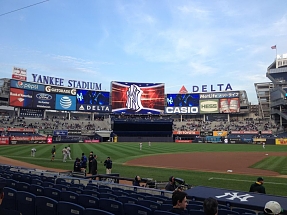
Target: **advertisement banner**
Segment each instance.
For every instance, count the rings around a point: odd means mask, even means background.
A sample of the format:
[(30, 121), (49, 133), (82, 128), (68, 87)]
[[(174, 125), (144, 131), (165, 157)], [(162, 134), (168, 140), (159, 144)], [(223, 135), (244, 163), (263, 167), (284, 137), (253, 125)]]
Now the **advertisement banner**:
[(256, 131), (231, 131), (231, 134), (240, 134), (238, 135), (243, 134), (257, 134), (260, 132)]
[(166, 102), (168, 107), (199, 107), (199, 94), (197, 93), (193, 94), (167, 94), (166, 98)]
[(239, 91), (233, 91), (229, 92), (222, 92), (206, 93), (200, 93), (200, 99), (212, 99), (229, 98), (238, 98), (240, 96)]
[(84, 140), (84, 143), (99, 143), (99, 140)]
[(77, 104), (82, 104), (91, 105), (102, 106), (100, 105), (108, 106), (109, 104), (110, 93), (109, 92), (99, 91), (95, 91), (87, 90), (77, 89)]
[(42, 141), (40, 140), (46, 141), (47, 138), (42, 136), (18, 136), (14, 137), (10, 137), (11, 142), (12, 141), (17, 141), (17, 140), (21, 141), (19, 140), (28, 141)]
[(199, 114), (199, 107), (165, 107), (165, 114)]
[(208, 121), (216, 121), (221, 120), (219, 121), (226, 120), (227, 122), (228, 118), (228, 115), (226, 114), (206, 114), (205, 116), (205, 120)]
[(173, 131), (173, 134), (176, 135), (200, 135), (200, 131)]
[(12, 75), (12, 79), (21, 80), (26, 81), (27, 79), (27, 70), (25, 69), (14, 67), (13, 66)]
[(9, 103), (10, 106), (19, 107), (32, 107), (33, 95), (33, 91), (26, 90), (13, 88), (10, 88), (10, 92)]
[(0, 131), (5, 131), (7, 129), (4, 128), (0, 128)]
[(0, 137), (0, 145), (8, 145), (9, 143), (9, 137)]
[(275, 143), (277, 145), (287, 145), (287, 138), (276, 138)]
[(77, 92), (76, 89), (71, 88), (67, 88), (54, 86), (45, 86), (45, 92), (49, 93), (62, 94), (66, 94), (76, 96)]
[(11, 78), (10, 83), (10, 87), (13, 88), (17, 88), (25, 90), (29, 90), (36, 91), (44, 92), (45, 88), (45, 86), (43, 85), (38, 84), (24, 81), (22, 81), (12, 80)]
[(59, 94), (56, 94), (56, 98), (55, 109), (57, 110), (74, 111), (76, 110), (76, 96), (72, 96)]
[(222, 113), (239, 113), (240, 111), (240, 103), (239, 98), (226, 98), (222, 99), (219, 99), (219, 112)]
[(68, 130), (54, 130), (53, 132), (53, 136), (68, 136)]
[(24, 133), (25, 132), (26, 133), (31, 132), (29, 133), (34, 133), (35, 131), (35, 129), (29, 128), (8, 128), (7, 131), (14, 132), (20, 132)]
[(81, 135), (81, 130), (68, 130), (68, 135)]
[(176, 143), (192, 143), (192, 140), (175, 140)]
[(165, 98), (164, 89), (164, 83), (141, 83), (119, 82), (112, 82), (112, 110), (114, 113), (121, 114), (159, 114), (163, 113), (164, 109)]
[(53, 109), (55, 109), (55, 94), (50, 93), (34, 92), (33, 95), (33, 107), (36, 108)]
[(112, 111), (111, 106), (109, 105), (95, 105), (81, 104), (77, 104), (77, 109), (78, 111), (95, 112), (103, 112), (108, 113)]
[(84, 136), (94, 136), (95, 135), (95, 131), (93, 130), (81, 130), (81, 135)]
[(213, 136), (213, 131), (200, 131), (200, 136), (204, 136), (202, 137), (209, 136)]
[(268, 131), (261, 131), (261, 134), (272, 134), (272, 130)]
[(20, 108), (20, 117), (38, 118), (44, 118), (44, 112), (45, 110), (44, 109), (40, 110), (42, 109), (34, 109), (24, 108)]
[(207, 100), (200, 100), (200, 112), (201, 114), (210, 113), (217, 113), (219, 112), (219, 108), (218, 101), (217, 99), (211, 99)]
[(39, 129), (38, 133), (39, 131), (39, 134), (52, 135), (53, 135), (53, 130), (51, 129)]
[(228, 131), (213, 131), (213, 136), (221, 136), (226, 137), (228, 135)]

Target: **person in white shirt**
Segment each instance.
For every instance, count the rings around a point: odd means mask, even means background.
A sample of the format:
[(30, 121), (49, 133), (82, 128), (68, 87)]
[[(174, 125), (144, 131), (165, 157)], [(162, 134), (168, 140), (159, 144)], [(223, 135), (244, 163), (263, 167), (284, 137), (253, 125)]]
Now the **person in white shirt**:
[(67, 157), (68, 153), (67, 151), (67, 147), (66, 147), (62, 150), (63, 158), (63, 162), (66, 162)]
[(31, 156), (34, 157), (35, 157), (36, 150), (37, 149), (33, 148), (31, 150)]
[(265, 150), (265, 142), (262, 142), (262, 146)]
[(140, 146), (140, 150), (142, 150), (142, 143), (140, 143), (139, 146)]
[(69, 159), (72, 160), (71, 155), (71, 151), (70, 144), (67, 148), (67, 154)]
[(149, 148), (151, 146), (151, 142), (149, 140)]

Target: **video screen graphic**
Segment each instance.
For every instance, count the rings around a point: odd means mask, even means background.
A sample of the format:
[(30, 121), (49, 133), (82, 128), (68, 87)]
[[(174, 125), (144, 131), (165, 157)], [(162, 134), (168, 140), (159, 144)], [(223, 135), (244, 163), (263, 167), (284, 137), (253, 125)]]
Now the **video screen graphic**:
[(200, 100), (200, 112), (201, 114), (210, 113), (217, 113), (219, 112), (219, 108), (218, 99), (210, 99), (208, 100)]
[(33, 91), (26, 90), (13, 88), (10, 88), (10, 92), (9, 103), (10, 106), (19, 107), (32, 107), (33, 103), (32, 104), (33, 98)]
[(230, 98), (228, 99), (220, 99), (219, 102), (219, 112), (222, 113), (236, 113), (240, 112), (240, 103), (239, 98)]
[(56, 94), (56, 100), (55, 109), (58, 110), (71, 111), (75, 111), (76, 109), (76, 96), (72, 96), (59, 94)]
[(53, 109), (55, 109), (55, 95), (57, 94), (48, 93), (34, 92), (33, 95), (33, 107), (36, 108)]
[(158, 114), (163, 113), (164, 107), (164, 83), (141, 83), (119, 82), (112, 82), (112, 112), (120, 114), (122, 113), (127, 114)]
[(166, 98), (167, 106), (170, 107), (194, 107), (194, 106), (198, 107), (199, 105), (199, 94), (167, 94)]
[(83, 90), (77, 90), (77, 104), (97, 105), (109, 105), (109, 101), (110, 93), (108, 92), (99, 91)]

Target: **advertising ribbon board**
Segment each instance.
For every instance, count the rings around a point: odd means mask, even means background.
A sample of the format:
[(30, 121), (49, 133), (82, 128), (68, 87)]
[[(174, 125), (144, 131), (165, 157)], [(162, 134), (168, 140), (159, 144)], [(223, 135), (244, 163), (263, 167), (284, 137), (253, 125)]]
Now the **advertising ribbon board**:
[(213, 131), (213, 136), (223, 136), (224, 137), (228, 135), (228, 132), (226, 131)]
[(175, 140), (175, 142), (180, 143), (192, 143), (192, 140)]
[(287, 138), (277, 138), (275, 141), (276, 145), (287, 145)]
[(176, 135), (200, 135), (200, 131), (173, 131), (173, 134)]
[(8, 145), (9, 143), (9, 137), (0, 137), (0, 145)]

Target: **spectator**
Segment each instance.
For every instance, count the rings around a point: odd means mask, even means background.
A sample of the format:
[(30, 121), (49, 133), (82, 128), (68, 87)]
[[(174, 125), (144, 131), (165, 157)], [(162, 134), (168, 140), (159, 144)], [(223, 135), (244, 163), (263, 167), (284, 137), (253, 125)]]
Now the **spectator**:
[(279, 215), (282, 211), (283, 213), (283, 210), (281, 206), (278, 202), (274, 201), (270, 201), (265, 204), (264, 212), (268, 214), (277, 215)]
[(133, 186), (140, 186), (140, 182), (141, 180), (140, 176), (136, 176), (133, 182)]
[(217, 215), (218, 213), (218, 203), (216, 199), (210, 197), (205, 199), (203, 204), (204, 214), (207, 215)]
[(88, 166), (89, 164), (89, 169), (88, 174), (91, 174), (92, 173), (91, 169), (92, 171), (92, 163), (94, 159), (93, 151), (91, 151), (89, 155), (88, 161), (89, 159), (89, 163)]
[(112, 166), (112, 159), (111, 161), (110, 157), (106, 157), (108, 158), (104, 161), (104, 165), (106, 168), (106, 174), (111, 174)]
[(254, 192), (266, 194), (265, 187), (263, 186), (264, 180), (262, 177), (258, 177), (256, 182), (251, 185), (250, 188), (249, 192)]
[(91, 173), (92, 175), (96, 175), (97, 173), (97, 155), (93, 155), (93, 158), (91, 168)]
[(83, 152), (82, 155), (82, 159), (81, 157), (82, 164), (82, 168), (86, 169), (87, 167), (87, 158)]
[(177, 187), (175, 183), (175, 179), (172, 175), (169, 179), (169, 181), (165, 187), (165, 190), (169, 191), (173, 191), (177, 189)]
[(186, 209), (188, 203), (187, 200), (187, 194), (185, 192), (176, 190), (176, 191), (173, 192), (172, 199), (173, 208), (170, 211), (170, 212), (183, 215), (187, 215), (189, 214), (187, 210)]

